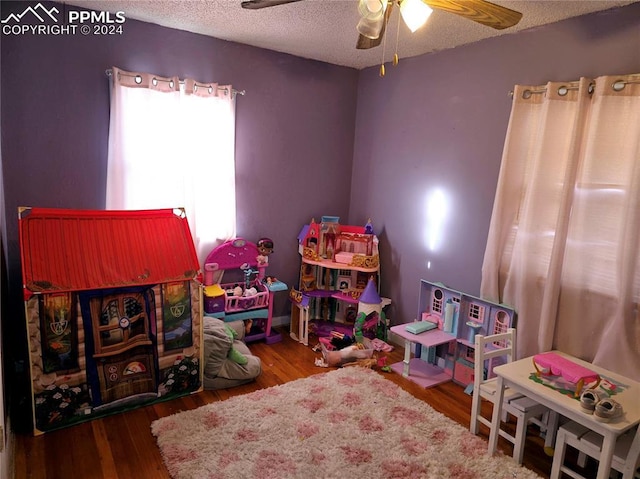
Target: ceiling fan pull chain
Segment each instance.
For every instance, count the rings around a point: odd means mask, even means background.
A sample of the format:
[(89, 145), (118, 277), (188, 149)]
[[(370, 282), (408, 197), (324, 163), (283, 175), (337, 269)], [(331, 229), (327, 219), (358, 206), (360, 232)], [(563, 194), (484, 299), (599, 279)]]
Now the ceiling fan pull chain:
[(381, 63), (380, 71), (379, 73), (380, 77), (384, 77), (385, 75), (385, 67), (384, 63), (386, 44), (386, 39), (387, 35), (386, 34), (383, 38), (382, 60)]
[(397, 66), (399, 62), (398, 49), (399, 40), (400, 20), (400, 16), (398, 13), (396, 40), (395, 52), (393, 58), (393, 66)]

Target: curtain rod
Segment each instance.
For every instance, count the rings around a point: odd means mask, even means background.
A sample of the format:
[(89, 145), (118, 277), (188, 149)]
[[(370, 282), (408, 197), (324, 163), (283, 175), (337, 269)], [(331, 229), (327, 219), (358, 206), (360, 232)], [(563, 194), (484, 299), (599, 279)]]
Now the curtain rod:
[[(636, 80), (618, 80), (611, 84), (611, 88), (615, 91), (621, 91), (628, 84), (633, 84), (640, 83), (640, 79)], [(523, 91), (523, 96), (526, 100), (533, 94), (546, 93), (547, 89), (545, 88), (541, 88), (539, 89), (528, 89)], [(558, 89), (558, 94), (561, 96), (565, 96), (569, 90), (577, 90), (579, 87), (563, 86), (559, 86)], [(595, 80), (589, 84), (589, 94), (593, 93), (595, 86)], [(508, 97), (512, 98), (514, 94), (513, 90), (508, 92)]]
[[(231, 91), (232, 95), (239, 95), (243, 96), (246, 94), (246, 90), (240, 90), (232, 89)], [(106, 69), (105, 72), (106, 76), (110, 77), (114, 74), (113, 73), (112, 69)], [(218, 90), (224, 91), (228, 91), (228, 87), (218, 87)], [(180, 79), (179, 81), (181, 85), (184, 85), (184, 80)], [(196, 82), (195, 84), (198, 86), (208, 86), (206, 85), (201, 85)]]

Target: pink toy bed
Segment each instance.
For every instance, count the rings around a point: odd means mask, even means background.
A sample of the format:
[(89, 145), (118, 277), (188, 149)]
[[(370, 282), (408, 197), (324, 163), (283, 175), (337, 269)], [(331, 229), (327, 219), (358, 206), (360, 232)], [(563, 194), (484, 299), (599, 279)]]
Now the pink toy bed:
[(599, 384), (601, 379), (599, 375), (591, 370), (573, 362), (566, 358), (554, 352), (548, 352), (535, 355), (533, 361), (537, 376), (548, 375), (562, 376), (567, 381), (573, 384), (576, 384), (575, 397), (579, 397), (585, 384), (590, 385), (590, 388), (596, 388)]

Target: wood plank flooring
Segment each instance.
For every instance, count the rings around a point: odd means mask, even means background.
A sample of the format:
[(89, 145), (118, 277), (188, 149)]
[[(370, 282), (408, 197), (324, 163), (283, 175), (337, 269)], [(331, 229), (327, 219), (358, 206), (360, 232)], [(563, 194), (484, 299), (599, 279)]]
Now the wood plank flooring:
[[(283, 341), (276, 344), (252, 343), (249, 348), (262, 359), (263, 373), (254, 383), (226, 390), (208, 391), (92, 421), (36, 437), (26, 434), (16, 436), (15, 475), (16, 479), (57, 479), (68, 478), (91, 479), (156, 479), (169, 478), (150, 428), (151, 422), (158, 418), (264, 388), (327, 371), (314, 365), (314, 360), (321, 355), (290, 339), (287, 331), (283, 331)], [(464, 392), (462, 387), (450, 382), (426, 390), (395, 373), (381, 373), (417, 398), (425, 402), (468, 429), (470, 419), (471, 397)], [(551, 458), (543, 453), (543, 441), (535, 427), (531, 425), (525, 449), (524, 465), (547, 478), (551, 468)], [(500, 437), (499, 447), (507, 456), (512, 454), (512, 445)], [(402, 361), (403, 351), (401, 347), (388, 355), (391, 362)], [(481, 435), (488, 440), (488, 430), (482, 427)], [(490, 415), (490, 407), (486, 404), (485, 415)]]

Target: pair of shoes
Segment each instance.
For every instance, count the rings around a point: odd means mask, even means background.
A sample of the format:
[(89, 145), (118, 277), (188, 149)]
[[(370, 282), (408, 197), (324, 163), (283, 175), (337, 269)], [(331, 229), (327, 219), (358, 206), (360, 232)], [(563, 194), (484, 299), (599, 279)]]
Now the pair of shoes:
[(601, 391), (594, 389), (588, 389), (583, 391), (580, 397), (580, 405), (583, 412), (587, 414), (594, 414), (595, 409), (597, 404), (606, 398), (607, 398), (606, 394)]
[(593, 414), (596, 420), (600, 422), (608, 422), (622, 415), (622, 406), (614, 400), (609, 398), (604, 392), (594, 389), (588, 389), (583, 392), (580, 397), (580, 404), (582, 411), (588, 414)]
[(601, 401), (596, 404), (594, 412), (594, 416), (597, 421), (602, 422), (609, 422), (614, 419), (622, 415), (623, 410), (621, 405), (615, 401), (609, 398)]

